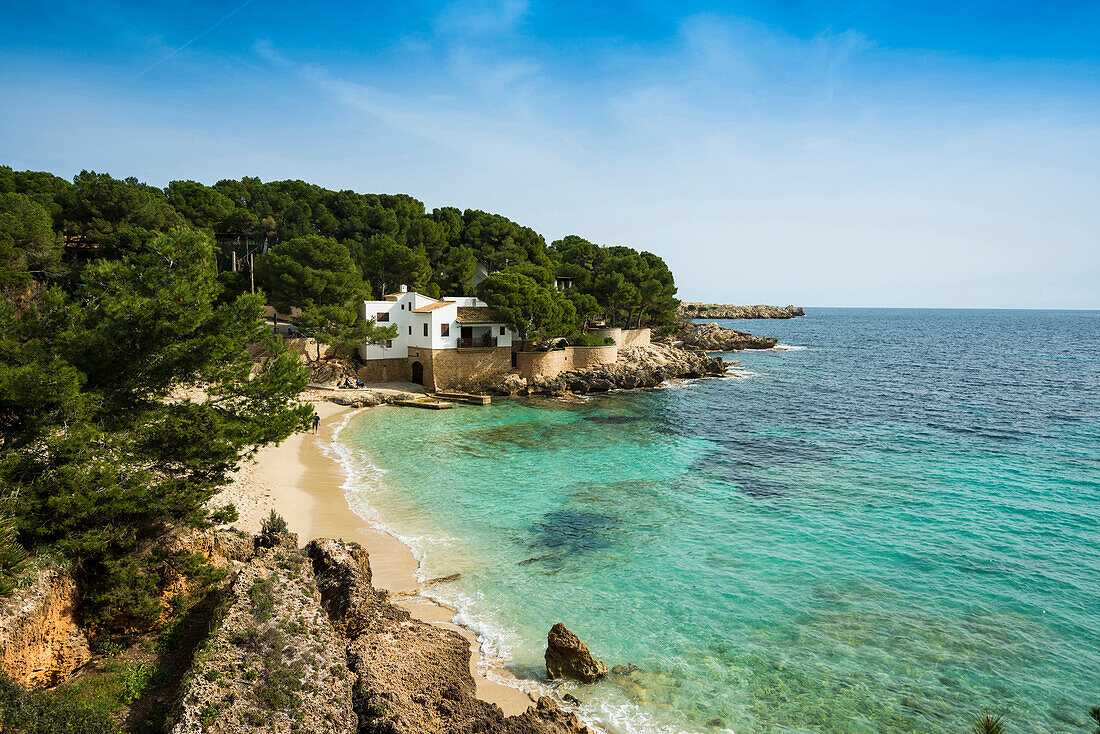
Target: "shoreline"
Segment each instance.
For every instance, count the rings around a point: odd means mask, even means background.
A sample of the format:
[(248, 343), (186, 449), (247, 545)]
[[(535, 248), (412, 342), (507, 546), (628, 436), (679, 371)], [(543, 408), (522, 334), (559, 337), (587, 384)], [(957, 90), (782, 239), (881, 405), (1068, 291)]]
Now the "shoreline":
[[(321, 421), (317, 436), (307, 432), (295, 434), (279, 445), (266, 447), (258, 452), (253, 462), (245, 465), (214, 501), (219, 504), (234, 503), (240, 515), (234, 526), (251, 533), (258, 533), (263, 519), (273, 510), (285, 518), (291, 532), (296, 533), (301, 545), (317, 538), (338, 538), (359, 543), (369, 554), (373, 586), (388, 592), (395, 603), (409, 611), (415, 619), (456, 630), (470, 642), (470, 668), (475, 680), (478, 698), (498, 705), (507, 716), (521, 714), (536, 703), (538, 694), (533, 685), (527, 690), (522, 679), (513, 676), (496, 661), (484, 657), (476, 633), (453, 622), (456, 610), (422, 594), (417, 575), (419, 564), (411, 549), (396, 537), (373, 527), (349, 508), (343, 486), (347, 478), (343, 466), (323, 449), (352, 411), (382, 409), (387, 406), (358, 409), (327, 402), (313, 402)], [(497, 677), (507, 679), (511, 685), (487, 677), (480, 668), (486, 663)]]

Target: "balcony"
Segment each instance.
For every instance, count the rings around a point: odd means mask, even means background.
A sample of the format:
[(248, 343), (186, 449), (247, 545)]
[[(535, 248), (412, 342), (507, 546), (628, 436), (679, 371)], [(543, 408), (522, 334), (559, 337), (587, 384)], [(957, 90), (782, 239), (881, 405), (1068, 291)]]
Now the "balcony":
[(497, 346), (497, 338), (492, 336), (485, 336), (481, 337), (460, 337), (457, 341), (458, 348), (492, 348)]

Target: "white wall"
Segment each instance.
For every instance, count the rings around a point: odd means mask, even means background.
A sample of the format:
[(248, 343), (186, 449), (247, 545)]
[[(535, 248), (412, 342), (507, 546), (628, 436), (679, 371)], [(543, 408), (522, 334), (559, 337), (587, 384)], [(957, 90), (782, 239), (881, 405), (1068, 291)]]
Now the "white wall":
[[(392, 341), (393, 347), (377, 345), (362, 345), (358, 351), (363, 360), (408, 357), (410, 349), (414, 351), (419, 348), (444, 349), (457, 349), (462, 326), (457, 321), (457, 308), (488, 305), (473, 297), (449, 297), (443, 299), (448, 305), (422, 313), (414, 313), (415, 309), (437, 302), (433, 299), (416, 293), (401, 294), (394, 300), (363, 302), (359, 315), (364, 318), (377, 318), (381, 312), (389, 315), (389, 322), (379, 322), (380, 326), (397, 325), (398, 334)], [(473, 337), (493, 336), (497, 338), (497, 347), (510, 347), (512, 343), (512, 331), (506, 327), (500, 335), (500, 328), (503, 324), (469, 325), (473, 330)], [(449, 325), (449, 334), (444, 337), (440, 326), (445, 323)], [(428, 337), (424, 336), (424, 324), (428, 324)]]

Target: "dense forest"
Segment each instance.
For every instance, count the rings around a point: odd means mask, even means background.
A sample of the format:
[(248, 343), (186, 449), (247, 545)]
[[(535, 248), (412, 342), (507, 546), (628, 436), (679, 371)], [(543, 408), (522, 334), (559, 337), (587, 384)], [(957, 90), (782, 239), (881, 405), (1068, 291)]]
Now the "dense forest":
[[(214, 239), (223, 292), (229, 297), (259, 286), (276, 306), (344, 307), (357, 298), (381, 297), (403, 284), (428, 296), (479, 295), (513, 316), (515, 327), (525, 336), (564, 336), (596, 318), (620, 325), (669, 324), (676, 310), (674, 276), (659, 256), (622, 246), (602, 247), (572, 235), (548, 245), (540, 234), (497, 214), (445, 207), (427, 213), (423, 204), (410, 196), (333, 191), (300, 181), (262, 182), (254, 177), (220, 181), (211, 187), (191, 181), (173, 181), (164, 189), (85, 170), (70, 182), (46, 172), (17, 172), (0, 166), (0, 264), (5, 282), (20, 283), (32, 276), (60, 281), (77, 277), (64, 263), (77, 253), (116, 258), (142, 238), (183, 227), (201, 231)], [(473, 284), (479, 266), (494, 275), (475, 288)], [(572, 286), (560, 293), (554, 286), (556, 277), (567, 278)], [(313, 318), (331, 324), (334, 313)]]

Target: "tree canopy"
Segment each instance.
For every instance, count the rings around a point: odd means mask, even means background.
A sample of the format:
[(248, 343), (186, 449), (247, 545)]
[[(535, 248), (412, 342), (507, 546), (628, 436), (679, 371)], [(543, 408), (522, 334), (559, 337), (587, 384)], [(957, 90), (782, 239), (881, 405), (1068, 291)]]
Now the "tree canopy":
[[(268, 344), (271, 356), (257, 375), (246, 345), (267, 340), (262, 295), (243, 294), (220, 306), (211, 239), (191, 229), (139, 239), (133, 251), (117, 259), (99, 259), (83, 268), (78, 286), (68, 292), (58, 287), (38, 286), (18, 302), (0, 300), (0, 513), (14, 517), (20, 540), (29, 547), (45, 545), (58, 549), (75, 563), (89, 622), (147, 624), (159, 614), (156, 598), (167, 567), (184, 563), (156, 552), (153, 542), (175, 525), (200, 525), (229, 517), (212, 517), (204, 506), (242, 461), (262, 445), (280, 441), (305, 425), (313, 409), (292, 402), (307, 380), (298, 363), (275, 342)], [(173, 399), (176, 388), (202, 384), (206, 394), (197, 399)]]
[[(479, 262), (491, 273), (515, 269), (543, 285), (553, 285), (555, 277), (571, 278), (572, 289), (595, 298), (599, 310), (586, 315), (620, 325), (665, 324), (674, 317), (676, 287), (671, 273), (660, 257), (623, 246), (602, 247), (573, 234), (548, 245), (540, 234), (501, 215), (478, 210), (441, 207), (428, 212), (422, 203), (407, 195), (361, 194), (350, 190), (334, 191), (300, 181), (263, 182), (253, 177), (220, 181), (211, 186), (192, 181), (172, 181), (163, 191), (131, 179), (115, 179), (103, 173), (82, 172), (72, 183), (46, 173), (20, 172), (0, 166), (0, 193), (12, 192), (28, 196), (47, 211), (58, 234), (85, 234), (98, 240), (130, 227), (163, 232), (182, 224), (214, 234), (222, 268), (227, 268), (231, 251), (241, 258), (246, 250), (255, 253), (257, 274), (267, 266), (263, 262), (292, 240), (303, 240), (331, 255), (331, 240), (345, 247), (367, 291), (377, 298), (402, 284), (430, 296), (475, 294), (474, 280)], [(234, 294), (247, 289), (247, 278), (223, 277), (223, 284)], [(271, 298), (280, 298), (291, 290), (266, 281), (263, 286)], [(9, 257), (0, 252), (0, 262)]]

